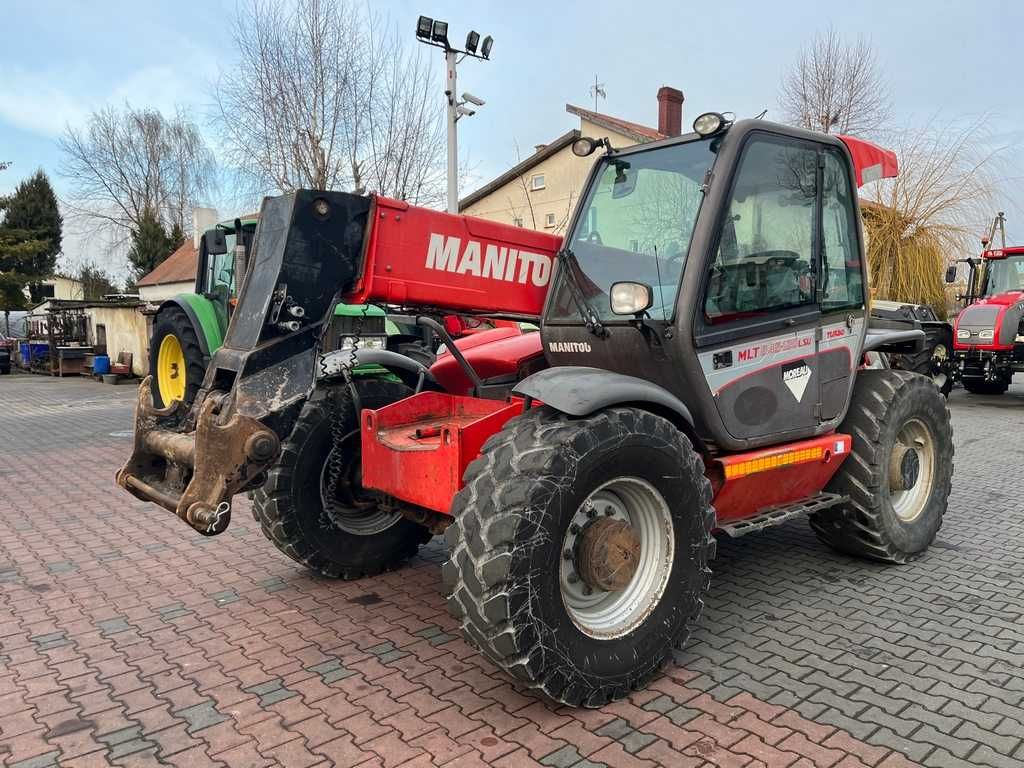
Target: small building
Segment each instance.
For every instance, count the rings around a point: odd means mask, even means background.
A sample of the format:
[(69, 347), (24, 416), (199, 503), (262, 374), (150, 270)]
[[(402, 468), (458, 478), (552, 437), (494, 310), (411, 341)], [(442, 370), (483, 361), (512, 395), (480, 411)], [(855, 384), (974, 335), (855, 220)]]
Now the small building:
[(520, 162), (511, 169), (462, 199), (459, 204), (460, 213), (558, 234), (564, 232), (590, 170), (595, 160), (594, 156), (581, 158), (572, 153), (571, 146), (578, 137), (607, 138), (613, 147), (623, 147), (680, 135), (682, 127), (683, 92), (664, 85), (657, 93), (658, 127), (654, 128), (566, 103), (566, 111), (580, 119), (579, 128), (568, 131), (549, 143), (537, 145), (534, 154)]
[(193, 239), (189, 239), (155, 268), (136, 282), (139, 298), (144, 302), (157, 304), (178, 294), (194, 291), (197, 263), (197, 251)]
[(43, 280), (33, 286), (31, 292), (27, 286), (24, 295), (31, 300), (34, 296), (36, 301), (41, 302), (52, 299), (59, 300), (83, 300), (85, 296), (83, 283), (78, 279), (64, 275), (56, 274), (51, 277)]
[(139, 377), (148, 374), (148, 351), (149, 335), (146, 317), (139, 311), (145, 303), (138, 299), (119, 299), (110, 301), (99, 301), (88, 303), (84, 306), (83, 311), (86, 317), (87, 340), (94, 353), (108, 355), (115, 363), (124, 352), (131, 355), (132, 374)]

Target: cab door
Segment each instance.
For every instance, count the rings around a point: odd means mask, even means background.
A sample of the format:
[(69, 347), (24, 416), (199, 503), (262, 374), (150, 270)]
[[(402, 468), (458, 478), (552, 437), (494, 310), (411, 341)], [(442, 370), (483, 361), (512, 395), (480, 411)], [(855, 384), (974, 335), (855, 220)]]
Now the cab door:
[(701, 366), (724, 428), (733, 438), (753, 443), (815, 432), (820, 424), (819, 396), (822, 377), (818, 356), (821, 315), (816, 287), (819, 260), (821, 176), (819, 146), (801, 139), (754, 132), (744, 145), (709, 265), (701, 317), (695, 326), (695, 341)]
[(866, 270), (862, 262), (863, 252), (856, 202), (856, 190), (847, 161), (838, 148), (824, 147), (821, 151), (822, 184), (821, 243), (818, 295), (822, 318), (818, 355), (820, 383), (820, 417), (823, 422), (840, 419), (844, 414), (857, 367), (866, 320), (865, 280)]

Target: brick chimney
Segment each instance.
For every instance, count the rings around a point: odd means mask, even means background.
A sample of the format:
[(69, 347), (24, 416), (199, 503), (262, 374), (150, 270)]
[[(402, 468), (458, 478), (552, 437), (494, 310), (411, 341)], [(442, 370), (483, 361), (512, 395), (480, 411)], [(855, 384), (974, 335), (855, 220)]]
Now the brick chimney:
[(667, 86), (662, 86), (657, 92), (658, 106), (658, 131), (667, 136), (674, 137), (681, 135), (682, 121), (682, 110), (684, 95), (680, 90)]

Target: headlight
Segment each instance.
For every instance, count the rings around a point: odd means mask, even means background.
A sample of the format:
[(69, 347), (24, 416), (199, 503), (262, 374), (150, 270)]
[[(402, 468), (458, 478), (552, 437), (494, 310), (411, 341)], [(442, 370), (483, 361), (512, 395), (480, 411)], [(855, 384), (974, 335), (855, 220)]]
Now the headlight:
[(987, 329), (979, 332), (979, 338), (983, 340), (994, 340), (994, 329)]
[(969, 339), (971, 335), (971, 331), (964, 329), (960, 329), (957, 333), (958, 339)]
[(339, 349), (343, 351), (350, 351), (357, 346), (361, 349), (386, 349), (386, 336), (364, 336), (360, 338), (357, 345), (355, 336), (342, 336), (340, 342)]

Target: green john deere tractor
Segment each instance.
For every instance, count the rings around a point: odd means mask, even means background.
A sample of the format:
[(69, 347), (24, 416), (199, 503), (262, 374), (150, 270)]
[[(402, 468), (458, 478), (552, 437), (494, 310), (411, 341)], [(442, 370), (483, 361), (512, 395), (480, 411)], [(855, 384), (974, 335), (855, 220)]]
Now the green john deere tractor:
[[(256, 217), (221, 222), (201, 239), (194, 292), (179, 294), (163, 302), (155, 316), (150, 344), (150, 372), (152, 376), (154, 401), (159, 408), (175, 400), (192, 402), (201, 386), (209, 360), (221, 345), (236, 300), (239, 284), (236, 275), (244, 275), (247, 255), (250, 251), (257, 222)], [(352, 344), (357, 333), (360, 346), (386, 348), (397, 347), (398, 351), (413, 350), (422, 363), (433, 356), (415, 329), (401, 326), (387, 316), (382, 308), (338, 304), (335, 310), (335, 321), (324, 338), (325, 349), (340, 349)], [(282, 318), (281, 323), (293, 322), (292, 318)]]

